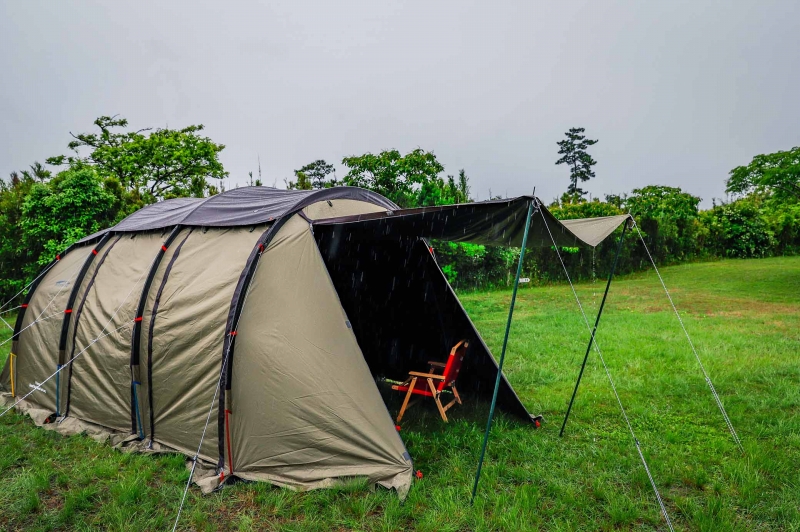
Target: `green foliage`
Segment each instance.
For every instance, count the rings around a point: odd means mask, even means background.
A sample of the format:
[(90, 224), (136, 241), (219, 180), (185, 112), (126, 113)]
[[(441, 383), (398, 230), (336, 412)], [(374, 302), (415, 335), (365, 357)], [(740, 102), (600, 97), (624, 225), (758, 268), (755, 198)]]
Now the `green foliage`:
[[(204, 129), (202, 125), (192, 125), (179, 130), (158, 129), (147, 134), (149, 129), (135, 131), (117, 132), (118, 129), (128, 127), (127, 119), (103, 116), (95, 120), (94, 124), (99, 128), (100, 133), (84, 133), (73, 135), (74, 139), (68, 145), (75, 155), (50, 157), (47, 162), (52, 165), (77, 164), (94, 166), (101, 177), (115, 177), (122, 187), (137, 197), (134, 201), (151, 203), (157, 200), (188, 196), (203, 197), (209, 192), (210, 186), (206, 178), (223, 179), (227, 174), (217, 156), (225, 147), (197, 134)], [(81, 149), (89, 149), (88, 155), (81, 155)]]
[(787, 198), (800, 199), (800, 147), (795, 147), (790, 150), (755, 156), (747, 166), (740, 166), (730, 171), (727, 187), (728, 193), (745, 194), (755, 190), (761, 192), (770, 191), (781, 197)]
[(31, 189), (37, 181), (32, 176), (13, 172), (10, 177), (9, 181), (0, 180), (0, 294), (4, 302), (26, 285), (26, 272), (30, 261), (26, 248), (22, 245), (23, 235), (21, 222), (23, 215), (23, 204)]
[(772, 254), (776, 241), (765, 220), (762, 216), (756, 204), (751, 199), (743, 199), (732, 203), (716, 206), (711, 210), (703, 213), (704, 221), (708, 231), (707, 247), (720, 256), (738, 258), (764, 257)]
[(295, 181), (287, 181), (286, 184), (288, 190), (312, 190), (313, 186), (311, 179), (303, 172), (299, 170), (295, 170)]
[(418, 148), (405, 155), (396, 150), (387, 150), (376, 155), (369, 153), (359, 156), (346, 157), (341, 161), (349, 170), (343, 179), (343, 184), (365, 188), (380, 193), (402, 207), (414, 207), (441, 200), (440, 192), (445, 182), (437, 177), (445, 169), (438, 161), (433, 152), (427, 152)]
[(519, 249), (463, 243), (433, 241), (432, 244), (435, 250), (437, 261), (440, 265), (448, 280), (455, 288), (465, 290), (474, 290), (482, 288), (507, 286), (513, 279), (511, 273), (519, 256)]
[(33, 185), (22, 207), (22, 244), (28, 256), (34, 260), (27, 275), (33, 275), (42, 266), (47, 264), (58, 254), (75, 242), (112, 224), (118, 215), (115, 207), (119, 205), (119, 199), (107, 190), (94, 168), (87, 166), (70, 168), (60, 173), (47, 184), (37, 183)]
[(565, 133), (566, 139), (558, 142), (559, 150), (559, 154), (563, 156), (555, 163), (556, 165), (565, 164), (570, 168), (570, 184), (567, 190), (567, 194), (572, 195), (582, 196), (587, 193), (579, 187), (579, 181), (584, 182), (596, 176), (591, 167), (597, 163), (586, 150), (599, 141), (588, 139), (583, 134), (586, 128), (572, 128)]
[(700, 230), (698, 206), (700, 202), (700, 198), (684, 192), (680, 188), (663, 186), (647, 186), (633, 191), (624, 201), (623, 208), (632, 215), (645, 235), (645, 240), (657, 261), (671, 263), (692, 258), (700, 253), (697, 237)]
[(597, 197), (590, 201), (581, 200), (569, 202), (561, 202), (550, 205), (548, 209), (557, 219), (574, 219), (596, 217), (617, 216), (625, 212), (619, 207), (607, 202), (601, 202)]
[(324, 160), (321, 159), (305, 165), (294, 172), (296, 176), (300, 173), (304, 174), (306, 180), (310, 180), (310, 189), (318, 189), (329, 188), (337, 184), (335, 179), (328, 180), (328, 176), (335, 172), (333, 165), (329, 164)]

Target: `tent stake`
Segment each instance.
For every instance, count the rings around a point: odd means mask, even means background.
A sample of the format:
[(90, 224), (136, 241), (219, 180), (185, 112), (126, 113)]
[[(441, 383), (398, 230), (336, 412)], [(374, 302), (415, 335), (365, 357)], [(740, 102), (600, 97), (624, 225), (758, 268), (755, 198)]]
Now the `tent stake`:
[(566, 414), (560, 430), (559, 437), (563, 436), (568, 419), (585, 369), (590, 351), (595, 339), (596, 332), (598, 327), (613, 277), (616, 269), (623, 244), (624, 236), (629, 224), (627, 221), (623, 226), (623, 230), (620, 237), (614, 261), (609, 274), (603, 297), (590, 338), (583, 361)]
[(502, 371), (512, 319), (519, 282), (521, 274), (531, 218), (533, 213), (534, 205), (534, 199), (529, 204), (518, 265), (514, 283), (502, 350), (498, 364), (498, 370), (486, 430), (484, 437), (478, 466), (472, 492), (471, 504), (474, 502), (487, 446), (494, 413), (502, 377)]

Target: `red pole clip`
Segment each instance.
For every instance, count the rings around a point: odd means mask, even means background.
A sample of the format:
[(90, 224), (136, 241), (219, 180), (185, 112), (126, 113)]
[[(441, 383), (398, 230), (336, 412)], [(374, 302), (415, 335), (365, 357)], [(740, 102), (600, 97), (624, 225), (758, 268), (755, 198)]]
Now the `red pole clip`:
[(140, 317), (136, 317), (134, 321), (137, 322), (142, 322), (142, 316), (138, 316)]
[(230, 334), (230, 336), (235, 336), (237, 335), (237, 331), (232, 331)]
[(72, 313), (72, 309), (65, 309), (64, 313), (65, 312), (67, 314), (68, 314)]
[(56, 255), (56, 261), (60, 261), (60, 255)]
[(93, 249), (92, 252), (93, 255), (97, 255), (98, 253), (96, 249)]
[(28, 304), (23, 304), (22, 303), (21, 308), (25, 309), (28, 308)]
[(263, 254), (265, 247), (264, 249), (264, 245), (263, 243), (259, 243), (259, 247), (258, 245), (260, 252), (262, 252)]
[(167, 247), (163, 245), (162, 244), (161, 249), (164, 253), (165, 252), (167, 251)]

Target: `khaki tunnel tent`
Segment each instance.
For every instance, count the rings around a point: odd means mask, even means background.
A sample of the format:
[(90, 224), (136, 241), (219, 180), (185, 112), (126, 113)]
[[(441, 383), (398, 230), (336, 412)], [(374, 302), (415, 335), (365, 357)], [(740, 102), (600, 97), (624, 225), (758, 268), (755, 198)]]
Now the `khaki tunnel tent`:
[[(412, 479), (412, 463), (375, 382), (380, 378), (400, 379), (429, 360), (443, 358), (458, 339), (470, 339), (470, 347), (458, 381), (463, 396), (490, 399), (498, 366), (441, 272), (426, 238), (520, 246), (531, 201), (538, 212), (531, 218), (529, 246), (552, 246), (548, 226), (559, 246), (597, 245), (628, 217), (559, 222), (533, 197), (421, 209), (400, 209), (381, 195), (357, 188), (341, 187), (315, 191), (289, 191), (249, 186), (204, 199), (182, 198), (157, 203), (138, 211), (110, 229), (86, 238), (62, 253), (30, 289), (17, 319), (10, 357), (0, 376), (0, 388), (19, 397), (37, 388), (26, 401), (39, 409), (125, 434), (153, 445), (193, 456), (203, 436), (209, 409), (213, 412), (198, 458), (227, 475), (298, 488), (323, 487), (342, 477), (364, 477), (405, 495)], [(497, 407), (524, 420), (531, 418), (508, 382), (504, 378)]]

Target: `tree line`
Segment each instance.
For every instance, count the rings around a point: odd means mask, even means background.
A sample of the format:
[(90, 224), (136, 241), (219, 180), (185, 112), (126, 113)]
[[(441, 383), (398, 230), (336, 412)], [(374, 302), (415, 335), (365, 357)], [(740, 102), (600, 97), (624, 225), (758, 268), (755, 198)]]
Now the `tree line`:
[[(94, 131), (72, 135), (67, 154), (46, 158), (46, 166), (38, 162), (0, 182), (0, 296), (5, 300), (26, 285), (52, 258), (74, 242), (114, 224), (144, 205), (177, 197), (206, 197), (224, 191), (221, 180), (228, 175), (218, 157), (224, 146), (203, 135), (203, 125), (191, 125), (181, 129), (146, 129), (130, 131), (126, 120), (117, 116), (103, 116), (94, 121)], [(648, 186), (624, 195), (609, 195), (589, 201), (580, 185), (594, 177), (595, 161), (587, 151), (599, 141), (586, 138), (584, 128), (571, 128), (560, 143), (557, 163), (570, 169), (566, 192), (547, 207), (561, 219), (630, 213), (635, 217), (656, 259), (663, 264), (723, 257), (759, 257), (800, 252), (800, 148), (755, 157), (750, 164), (731, 170), (726, 189), (737, 198), (700, 211), (700, 199), (674, 187)], [(342, 158), (345, 174), (339, 178), (333, 165), (320, 159), (302, 166), (285, 182), (288, 189), (318, 189), (339, 186), (357, 186), (378, 192), (404, 208), (471, 202), (469, 179), (464, 169), (449, 175), (432, 151), (416, 149), (404, 154), (395, 149)], [(458, 289), (481, 289), (509, 284), (519, 249), (439, 242), (434, 244), (442, 270)], [(579, 279), (604, 275), (611, 263), (613, 242), (609, 240), (594, 250), (566, 248), (562, 252), (573, 276)], [(562, 279), (559, 263), (553, 249), (539, 249), (526, 253), (525, 275), (538, 284)], [(632, 271), (646, 266), (644, 250), (636, 240), (628, 237), (621, 256), (620, 272)]]

